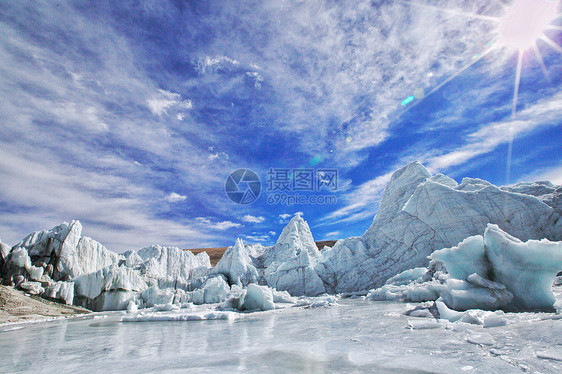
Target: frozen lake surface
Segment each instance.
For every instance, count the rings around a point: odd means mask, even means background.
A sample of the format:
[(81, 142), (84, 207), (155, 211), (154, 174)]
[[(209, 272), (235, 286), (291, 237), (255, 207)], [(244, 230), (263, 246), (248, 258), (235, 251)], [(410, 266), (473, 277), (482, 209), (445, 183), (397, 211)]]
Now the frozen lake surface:
[[(126, 314), (117, 312), (100, 314), (97, 318), (56, 321), (0, 328), (1, 372), (63, 373), (68, 372), (138, 373), (157, 372), (175, 373), (192, 372), (280, 372), (379, 372), (435, 372), (446, 373), (457, 372), (516, 373), (525, 372), (562, 373), (562, 321), (560, 315), (523, 313), (509, 316), (507, 326), (488, 328), (458, 323), (444, 327), (432, 319), (403, 316), (407, 304), (358, 300), (340, 300), (338, 306), (315, 308), (294, 308), (241, 315), (237, 318), (222, 320), (139, 322), (120, 322)], [(408, 328), (410, 320), (419, 328)], [(190, 313), (180, 309), (172, 314)]]

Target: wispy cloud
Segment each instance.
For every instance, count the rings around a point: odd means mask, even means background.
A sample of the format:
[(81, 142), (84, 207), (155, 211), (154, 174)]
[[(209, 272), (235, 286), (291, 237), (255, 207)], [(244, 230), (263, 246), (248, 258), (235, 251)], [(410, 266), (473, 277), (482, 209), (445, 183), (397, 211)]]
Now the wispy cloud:
[(166, 200), (171, 203), (174, 203), (186, 200), (187, 197), (185, 195), (181, 195), (177, 193), (173, 192), (166, 196)]
[[(474, 111), (490, 101), (509, 103), (496, 92), (511, 90), (512, 78), (501, 68), (511, 56), (499, 51), (475, 67), (484, 84), (473, 88), (468, 78), (445, 86), (439, 94), (448, 97), (448, 108), (417, 99), (408, 107), (400, 104), (420, 88), (427, 92), (473, 61), (493, 37), (495, 24), (460, 14), (501, 15), (503, 1), (436, 0), (431, 8), (404, 1), (313, 2), (268, 0), (258, 5), (245, 0), (234, 2), (214, 1), (178, 6), (173, 2), (153, 2), (132, 7), (128, 2), (96, 3), (86, 8), (63, 2), (10, 2), (2, 6), (0, 50), (0, 202), (4, 208), (0, 220), (0, 237), (13, 243), (30, 231), (53, 226), (63, 220), (84, 219), (87, 233), (117, 251), (154, 243), (203, 246), (207, 243), (219, 243), (242, 226), (243, 216), (262, 217), (267, 209), (273, 219), (254, 223), (285, 223), (291, 216), (280, 207), (266, 206), (263, 197), (251, 206), (234, 205), (225, 194), (224, 181), (231, 170), (245, 166), (262, 174), (270, 166), (291, 167), (309, 163), (311, 158), (340, 167), (339, 206), (323, 222), (351, 221), (372, 218), (382, 190), (394, 169), (417, 158), (434, 170), (454, 169), (506, 143), (506, 133), (517, 138), (556, 123), (560, 113), (560, 97), (543, 88), (540, 94), (551, 99), (527, 100), (523, 91), (521, 111), (513, 122), (500, 112), (483, 115)], [(402, 123), (410, 108), (423, 108), (428, 123)], [(439, 138), (435, 142), (417, 139), (423, 137)], [(459, 12), (441, 12), (439, 8), (454, 9)], [(474, 119), (471, 127), (464, 124), (465, 119)], [(376, 156), (384, 148), (385, 158)]]
[[(284, 99), (282, 104), (286, 109), (278, 125), (303, 137), (298, 147), (305, 152), (327, 152), (331, 149), (338, 149), (338, 163), (352, 165), (362, 158), (356, 153), (377, 145), (389, 137), (394, 114), (401, 111), (401, 102), (419, 88), (428, 90), (471, 60), (472, 56), (482, 51), (482, 46), (492, 38), (490, 31), (494, 25), (471, 17), (440, 12), (438, 8), (414, 7), (407, 2), (364, 2), (356, 3), (286, 2), (269, 2), (268, 6), (245, 12), (238, 11), (247, 5), (243, 2), (225, 7), (221, 15), (228, 19), (232, 13), (240, 14), (239, 21), (240, 29), (246, 31), (259, 27), (267, 30), (266, 39), (256, 38), (255, 42), (261, 45), (258, 53), (248, 50), (247, 40), (238, 35), (229, 35), (227, 47), (222, 39), (217, 39), (217, 49), (230, 50), (237, 60), (251, 60), (264, 67), (263, 75), (273, 86), (282, 89), (279, 93)], [(502, 7), (485, 1), (478, 1), (468, 8), (464, 3), (460, 13), (478, 12), (496, 16)], [(459, 1), (440, 1), (440, 7), (459, 8)]]
[(244, 239), (247, 241), (261, 243), (266, 242), (271, 240), (271, 237), (268, 235), (263, 235), (254, 234), (250, 235), (244, 235)]
[(244, 215), (242, 218), (242, 221), (252, 223), (261, 223), (265, 221), (265, 217), (261, 216)]
[(529, 182), (540, 181), (549, 181), (557, 185), (562, 185), (562, 165), (546, 168), (542, 168), (522, 177), (521, 181)]
[(324, 234), (325, 241), (326, 240), (332, 240), (337, 239), (341, 237), (341, 232), (339, 231), (334, 231)]
[(484, 126), (478, 130), (469, 134), (465, 138), (465, 144), (459, 148), (424, 160), (427, 164), (428, 169), (434, 172), (448, 169), (448, 168), (465, 163), (483, 154), (490, 152), (500, 145), (507, 143), (541, 126), (556, 126), (562, 118), (562, 93), (558, 92), (552, 96), (541, 100), (518, 113), (514, 119), (510, 118)]
[[(187, 245), (199, 242), (198, 236), (205, 242), (212, 242), (213, 236), (188, 221), (176, 221), (154, 217), (146, 207), (156, 203), (166, 197), (155, 190), (134, 184), (122, 177), (100, 174), (68, 164), (59, 164), (50, 160), (51, 156), (38, 150), (26, 157), (18, 155), (14, 147), (8, 145), (0, 149), (0, 172), (9, 183), (4, 183), (1, 192), (2, 199), (6, 204), (0, 216), (0, 230), (4, 239), (13, 245), (29, 232), (52, 227), (64, 221), (79, 219), (83, 222), (86, 235), (93, 237), (112, 249), (118, 251), (142, 247), (150, 244)], [(40, 162), (33, 159), (39, 158)]]
[(357, 221), (372, 217), (377, 210), (384, 189), (389, 181), (393, 171), (391, 171), (362, 184), (347, 194), (345, 198), (345, 205), (342, 207), (328, 214), (321, 219), (322, 223), (331, 225)]
[[(159, 116), (164, 115), (162, 114), (180, 116), (178, 119), (183, 119), (184, 115), (183, 111), (191, 109), (193, 107), (193, 103), (189, 100), (182, 100), (181, 95), (175, 93), (160, 89), (157, 95), (152, 96), (151, 98), (147, 100), (148, 106), (152, 113)], [(170, 113), (172, 109), (177, 113)]]
[(196, 220), (207, 229), (222, 231), (228, 230), (234, 228), (238, 228), (243, 226), (242, 224), (230, 221), (221, 221), (215, 222), (208, 218), (204, 217), (197, 217)]
[[(135, 61), (129, 41), (109, 24), (100, 25), (93, 17), (85, 16), (67, 4), (38, 3), (31, 13), (22, 2), (5, 7), (5, 15), (20, 21), (13, 23), (2, 17), (0, 27), (4, 36), (0, 42), (0, 117), (3, 124), (0, 133), (0, 170), (3, 187), (0, 191), (0, 201), (11, 210), (4, 209), (0, 218), (0, 231), (3, 239), (14, 243), (31, 231), (51, 227), (63, 221), (77, 218), (83, 220), (86, 232), (110, 248), (119, 251), (151, 244), (192, 245), (224, 241), (214, 232), (241, 225), (224, 221), (205, 227), (171, 207), (163, 207), (161, 201), (196, 203), (203, 208), (213, 206), (218, 213), (227, 211), (218, 201), (225, 198), (223, 189), (225, 160), (209, 160), (203, 144), (218, 142), (213, 133), (191, 117), (192, 102), (185, 95), (162, 89)], [(190, 192), (189, 197), (172, 192), (176, 185)], [(51, 32), (54, 38), (44, 37)]]

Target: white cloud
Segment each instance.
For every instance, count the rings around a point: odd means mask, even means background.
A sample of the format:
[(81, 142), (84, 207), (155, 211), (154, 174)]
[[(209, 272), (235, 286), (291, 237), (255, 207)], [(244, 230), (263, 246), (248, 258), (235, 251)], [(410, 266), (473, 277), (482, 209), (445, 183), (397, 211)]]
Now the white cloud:
[(562, 93), (559, 93), (541, 100), (535, 104), (517, 113), (515, 119), (510, 119), (497, 122), (484, 126), (478, 130), (469, 134), (465, 139), (465, 144), (459, 148), (443, 154), (432, 157), (421, 161), (427, 163), (427, 167), (431, 172), (435, 172), (446, 169), (450, 167), (462, 164), (480, 155), (491, 152), (498, 146), (509, 142), (541, 126), (555, 126), (562, 118)]
[(228, 229), (241, 227), (244, 225), (241, 225), (241, 224), (229, 221), (222, 221), (216, 223), (212, 226), (211, 227), (218, 230), (228, 230)]
[(229, 158), (228, 154), (224, 152), (215, 152), (217, 153), (213, 153), (209, 154), (208, 159), (212, 161), (220, 159), (228, 160)]
[(345, 197), (346, 205), (338, 210), (334, 211), (323, 217), (320, 221), (326, 224), (331, 224), (355, 221), (371, 217), (374, 217), (384, 190), (394, 170), (386, 173), (360, 185), (355, 189), (349, 192)]
[[(240, 225), (226, 221), (209, 228), (182, 218), (171, 220), (160, 218), (163, 200), (180, 198), (163, 191), (153, 182), (173, 175), (173, 183), (189, 191), (190, 198), (197, 198), (202, 205), (211, 207), (220, 213), (228, 210), (225, 204), (216, 204), (224, 195), (224, 165), (209, 162), (204, 146), (197, 144), (186, 133), (197, 131), (199, 141), (208, 144), (220, 144), (220, 139), (202, 123), (194, 124), (187, 113), (193, 104), (179, 94), (159, 89), (137, 62), (127, 40), (108, 25), (100, 29), (99, 23), (78, 13), (68, 4), (52, 7), (47, 3), (37, 7), (32, 15), (16, 1), (6, 10), (22, 23), (38, 29), (55, 28), (81, 47), (60, 50), (54, 47), (55, 39), (39, 43), (30, 32), (5, 20), (1, 22), (3, 36), (0, 40), (0, 98), (2, 129), (0, 136), (0, 203), (10, 203), (11, 211), (4, 210), (0, 216), (0, 234), (3, 240), (16, 242), (32, 231), (52, 227), (66, 220), (81, 219), (86, 233), (113, 250), (121, 251), (157, 243), (166, 245), (189, 246), (218, 242), (222, 237), (214, 231)], [(100, 65), (80, 54), (86, 50)], [(156, 116), (147, 116), (140, 108), (147, 108)], [(179, 115), (184, 122), (180, 128), (175, 120)], [(35, 17), (49, 22), (35, 24)], [(175, 118), (171, 122), (166, 114)], [(30, 58), (21, 59), (20, 54)]]
[(214, 72), (220, 69), (228, 69), (232, 67), (236, 67), (240, 65), (240, 62), (234, 59), (224, 56), (210, 57), (212, 56), (207, 56), (199, 62), (200, 69), (203, 73)]
[(270, 231), (267, 233), (271, 236), (275, 236), (276, 234), (276, 232), (274, 231)]
[(244, 235), (244, 238), (249, 241), (258, 242), (264, 242), (270, 240), (270, 237), (267, 235)]
[(210, 219), (206, 217), (197, 217), (196, 220), (205, 227), (209, 229), (223, 231), (233, 228), (238, 228), (244, 226), (241, 224), (226, 220), (227, 221), (222, 221), (214, 222)]
[[(267, 27), (269, 34), (268, 43), (260, 46), (259, 55), (247, 47), (245, 39), (229, 38), (229, 47), (240, 61), (248, 61), (265, 67), (263, 74), (284, 100), (283, 118), (279, 121), (283, 131), (290, 131), (300, 137), (299, 150), (316, 155), (336, 150), (332, 156), (339, 165), (353, 166), (365, 158), (361, 151), (379, 145), (392, 135), (392, 123), (405, 108), (400, 103), (417, 89), (428, 91), (472, 61), (475, 54), (482, 52), (482, 46), (493, 38), (494, 23), (461, 15), (475, 13), (497, 16), (501, 11), (501, 2), (478, 0), (469, 3), (443, 0), (433, 7), (415, 6), (409, 2), (379, 2), (375, 4), (371, 1), (329, 3), (323, 2), (282, 2), (271, 0), (266, 6), (255, 8), (246, 13), (237, 11), (240, 28), (249, 32), (260, 27)], [(237, 8), (227, 6), (224, 13), (225, 22)], [(458, 13), (442, 12), (443, 8), (459, 9)], [(217, 47), (224, 50), (225, 46), (221, 39)]]
[(154, 115), (162, 116), (163, 114), (172, 115), (167, 111), (172, 110), (177, 111), (176, 116), (179, 120), (183, 119), (184, 114), (179, 111), (192, 109), (193, 103), (189, 100), (182, 100), (180, 94), (171, 92), (164, 90), (160, 89), (156, 95), (147, 100), (148, 107)]
[(246, 222), (255, 223), (261, 223), (265, 221), (265, 217), (261, 216), (244, 215), (242, 218), (242, 221)]
[[(92, 237), (111, 249), (120, 252), (130, 249), (139, 248), (155, 243), (180, 246), (194, 244), (191, 238), (199, 237), (204, 241), (212, 241), (213, 235), (187, 222), (175, 221), (153, 217), (146, 208), (152, 204), (158, 205), (163, 195), (157, 196), (158, 192), (144, 186), (135, 185), (125, 178), (87, 170), (68, 164), (60, 164), (49, 154), (39, 149), (24, 156), (19, 154), (13, 145), (3, 145), (0, 149), (0, 173), (4, 181), (11, 181), (2, 185), (0, 196), (3, 200), (25, 209), (25, 213), (14, 211), (3, 211), (0, 217), (0, 230), (3, 239), (14, 244), (30, 232), (52, 227), (69, 220), (80, 219), (84, 227), (84, 234)], [(110, 165), (117, 161), (110, 159), (103, 161), (99, 159), (99, 165)], [(42, 188), (29, 188), (30, 184)], [(136, 166), (129, 165), (133, 170)]]
[(332, 240), (340, 238), (341, 234), (341, 232), (339, 231), (331, 231), (333, 232), (329, 232), (324, 235), (325, 240)]
[(521, 181), (527, 182), (542, 181), (549, 181), (556, 185), (562, 185), (562, 165), (558, 165), (553, 167), (540, 169), (532, 173), (521, 178)]
[(246, 75), (254, 79), (254, 84), (255, 88), (260, 89), (261, 89), (263, 80), (264, 80), (263, 76), (260, 73), (256, 72), (246, 72)]
[(179, 202), (182, 201), (186, 200), (186, 196), (185, 195), (181, 195), (174, 192), (173, 192), (166, 196), (166, 200), (171, 203)]

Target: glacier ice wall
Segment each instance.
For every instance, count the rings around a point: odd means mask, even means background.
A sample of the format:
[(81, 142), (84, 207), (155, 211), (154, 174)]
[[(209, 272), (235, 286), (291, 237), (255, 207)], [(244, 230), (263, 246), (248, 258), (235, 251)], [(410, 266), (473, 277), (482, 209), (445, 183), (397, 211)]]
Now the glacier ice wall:
[[(496, 224), (504, 231), (523, 240), (547, 238), (553, 240), (562, 240), (562, 222), (559, 212), (537, 197), (521, 193), (522, 187), (502, 189), (480, 179), (464, 178), (461, 184), (443, 175), (432, 176), (419, 162), (413, 162), (394, 173), (383, 194), (379, 210), (372, 224), (362, 237), (342, 239), (330, 250), (324, 251), (315, 268), (330, 292), (347, 292), (377, 288), (394, 275), (411, 268), (428, 266), (428, 257), (433, 251), (454, 246), (468, 237), (481, 234), (489, 223)], [(558, 205), (555, 197), (557, 188), (543, 199)]]

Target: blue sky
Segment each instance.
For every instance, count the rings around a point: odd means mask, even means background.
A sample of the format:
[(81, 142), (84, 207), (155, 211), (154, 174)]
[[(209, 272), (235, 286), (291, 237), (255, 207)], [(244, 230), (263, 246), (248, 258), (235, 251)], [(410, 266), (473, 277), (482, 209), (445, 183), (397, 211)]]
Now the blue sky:
[[(547, 179), (562, 185), (562, 51), (540, 39), (536, 44), (544, 66), (531, 48), (523, 54), (516, 114), (511, 116), (518, 57), (517, 50), (504, 44), (498, 30), (511, 2), (443, 0), (425, 1), (175, 1), (0, 1), (0, 202), (0, 239), (13, 245), (31, 231), (50, 227), (72, 219), (80, 219), (87, 234), (117, 252), (157, 243), (185, 248), (232, 245), (237, 236), (250, 243), (273, 244), (290, 215), (302, 211), (317, 240), (361, 235), (369, 226), (377, 210), (380, 197), (392, 171), (414, 160), (419, 160), (432, 172), (443, 172), (459, 181), (464, 177), (479, 177), (498, 184)], [(266, 179), (268, 169), (321, 168), (338, 170), (338, 191), (299, 192), (308, 199), (311, 195), (336, 196), (337, 204), (269, 204)], [(223, 186), (230, 172), (240, 168), (252, 169), (262, 180), (262, 193), (253, 204), (236, 204), (227, 197)], [(545, 33), (556, 44), (562, 45), (559, 17)], [(509, 179), (506, 172), (508, 145), (513, 137)]]

